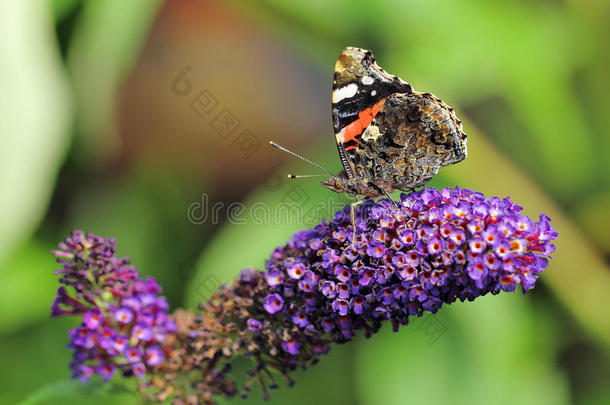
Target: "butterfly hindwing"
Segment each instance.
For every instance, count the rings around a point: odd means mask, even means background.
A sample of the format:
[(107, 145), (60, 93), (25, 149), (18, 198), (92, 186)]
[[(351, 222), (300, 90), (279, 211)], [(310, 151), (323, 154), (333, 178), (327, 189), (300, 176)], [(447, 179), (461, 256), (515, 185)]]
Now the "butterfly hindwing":
[(466, 140), (461, 128), (461, 123), (455, 116), (453, 109), (431, 94), (427, 93), (412, 92), (407, 94), (401, 93), (392, 94), (385, 99), (382, 106), (362, 135), (362, 139), (354, 153), (354, 164), (357, 177), (364, 178), (387, 189), (411, 189), (422, 186), (434, 176), (440, 168), (463, 160), (466, 156)]

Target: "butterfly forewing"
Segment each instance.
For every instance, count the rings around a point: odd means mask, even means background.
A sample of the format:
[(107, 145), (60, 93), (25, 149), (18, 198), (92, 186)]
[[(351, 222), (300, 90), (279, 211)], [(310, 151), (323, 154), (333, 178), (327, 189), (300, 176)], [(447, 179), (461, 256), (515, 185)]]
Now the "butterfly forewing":
[(411, 86), (403, 80), (386, 72), (376, 63), (372, 52), (359, 48), (347, 47), (340, 55), (335, 66), (332, 97), (332, 109), (335, 137), (344, 168), (348, 174), (353, 173), (353, 167), (354, 151), (361, 137), (362, 133), (370, 123), (383, 104), (383, 100), (388, 96), (395, 93), (409, 93), (413, 91)]

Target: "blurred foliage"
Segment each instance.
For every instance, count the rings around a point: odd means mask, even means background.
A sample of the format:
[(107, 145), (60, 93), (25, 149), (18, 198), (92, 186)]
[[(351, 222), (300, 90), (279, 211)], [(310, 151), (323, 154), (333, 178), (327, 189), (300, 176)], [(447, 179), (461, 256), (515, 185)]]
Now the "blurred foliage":
[[(197, 303), (211, 294), (208, 283), (212, 280), (222, 283), (232, 281), (239, 270), (248, 267), (261, 268), (273, 249), (285, 242), (287, 236), (303, 228), (304, 223), (311, 228), (324, 217), (327, 218), (350, 201), (346, 196), (332, 194), (322, 187), (318, 186), (315, 180), (304, 183), (285, 181), (288, 168), (283, 167), (276, 170), (268, 181), (250, 196), (232, 221), (217, 232), (197, 261), (195, 276), (187, 286), (186, 305), (191, 308), (195, 308)], [(304, 152), (305, 156), (316, 156), (316, 161), (323, 166), (332, 167), (336, 159), (336, 149)], [(301, 209), (294, 212), (288, 212), (282, 208), (286, 203), (300, 205)], [(310, 170), (303, 162), (295, 164), (291, 163), (290, 168), (299, 171)]]
[(32, 323), (46, 320), (49, 315), (49, 303), (53, 300), (57, 287), (57, 277), (49, 270), (55, 268), (55, 262), (48, 252), (56, 246), (36, 240), (32, 240), (13, 252), (12, 256), (0, 265), (0, 308), (11, 308), (11, 311), (5, 311), (0, 319), (0, 334), (12, 332)]
[[(592, 24), (584, 4), (563, 5), (559, 2), (533, 1), (510, 1), (490, 2), (467, 0), (458, 2), (440, 1), (360, 2), (340, 1), (327, 8), (327, 2), (313, 1), (294, 6), (292, 2), (281, 0), (267, 0), (263, 2), (274, 15), (286, 16), (300, 27), (331, 35), (324, 45), (333, 55), (347, 43), (372, 49), (387, 70), (406, 78), (418, 88), (442, 94), (444, 99), (465, 109), (498, 98), (502, 100), (503, 110), (498, 114), (508, 114), (513, 127), (523, 129), (496, 140), (516, 152), (510, 156), (566, 205), (577, 203), (576, 196), (582, 192), (610, 186), (608, 127), (603, 128), (604, 135), (594, 133), (599, 129), (589, 117), (588, 107), (610, 105), (606, 93), (593, 92), (580, 102), (589, 80), (597, 77), (578, 77), (607, 61), (599, 57), (606, 49), (607, 27)], [(304, 51), (312, 53), (320, 49), (310, 47)], [(494, 137), (497, 128), (490, 128), (489, 135)], [(609, 8), (600, 5), (607, 18)], [(610, 86), (606, 80), (603, 85), (607, 91)]]
[[(462, 164), (444, 171), (442, 176), (448, 180), (448, 184), (455, 184), (472, 187), (489, 195), (510, 196), (521, 205), (525, 206), (524, 213), (532, 217), (543, 212), (549, 215), (561, 236), (557, 241), (557, 249), (553, 256), (553, 271), (545, 274), (545, 281), (558, 296), (565, 309), (573, 314), (599, 339), (606, 345), (610, 345), (610, 318), (604, 310), (606, 297), (605, 292), (610, 284), (610, 272), (603, 256), (593, 250), (581, 231), (554, 201), (539, 188), (536, 184), (509, 161), (478, 132), (474, 126), (470, 124), (472, 135), (469, 144), (470, 157)], [(499, 179), (495, 171), (482, 171), (481, 168), (494, 166), (502, 175)]]
[(133, 387), (129, 387), (111, 382), (95, 381), (91, 381), (85, 384), (70, 379), (50, 384), (38, 390), (17, 405), (34, 405), (43, 402), (48, 402), (55, 397), (60, 398), (79, 396), (83, 397), (107, 397), (112, 395), (123, 394), (133, 396)]
[(3, 83), (0, 99), (0, 134), (0, 184), (2, 188), (0, 194), (0, 262), (30, 236), (43, 217), (50, 199), (58, 170), (68, 145), (70, 111), (67, 79), (56, 50), (50, 8), (36, 5), (41, 2), (23, 1), (5, 1), (0, 4), (0, 54), (2, 58), (0, 73)]
[[(167, 93), (134, 93), (140, 97), (154, 97), (164, 113), (172, 104), (169, 83), (176, 71), (163, 72), (162, 64), (184, 67), (200, 51), (203, 63), (214, 64), (214, 48), (199, 49), (198, 25), (217, 29), (205, 43), (220, 48), (241, 43), (225, 39), (241, 36), (254, 50), (274, 48), (277, 53), (259, 52), (272, 78), (277, 75), (288, 106), (303, 104), (303, 119), (316, 121), (319, 109), (306, 110), (306, 98), (286, 84), (301, 80), (295, 88), (315, 89), (321, 76), (330, 83), (335, 57), (347, 45), (371, 48), (383, 68), (408, 80), (419, 90), (431, 91), (456, 108), (469, 135), (469, 157), (464, 163), (443, 169), (430, 185), (471, 187), (490, 195), (511, 196), (532, 216), (547, 212), (560, 233), (557, 251), (538, 288), (528, 295), (502, 294), (444, 308), (438, 314), (418, 319), (395, 335), (387, 327), (372, 339), (337, 347), (313, 369), (298, 373), (297, 386), (272, 392), (270, 404), (398, 404), (410, 402), (471, 404), (500, 403), (606, 404), (610, 402), (610, 310), (608, 304), (610, 241), (610, 97), (610, 3), (604, 0), (429, 1), (415, 0), (290, 2), (286, 0), (240, 1), (151, 1), (11, 0), (0, 3), (0, 76), (3, 85), (0, 94), (0, 290), (0, 356), (6, 366), (0, 369), (0, 404), (59, 404), (70, 400), (85, 404), (140, 404), (133, 394), (120, 393), (122, 386), (68, 383), (70, 354), (66, 347), (68, 329), (75, 326), (76, 319), (47, 320), (50, 303), (57, 286), (50, 249), (74, 227), (117, 238), (120, 254), (129, 255), (142, 273), (157, 276), (174, 308), (182, 304), (193, 307), (222, 282), (229, 282), (242, 267), (261, 267), (273, 248), (299, 229), (309, 226), (350, 199), (330, 193), (315, 181), (284, 182), (285, 172), (310, 173), (312, 168), (294, 160), (278, 169), (277, 159), (265, 161), (267, 180), (244, 184), (219, 169), (249, 171), (249, 161), (226, 153), (228, 145), (217, 142), (202, 151), (201, 160), (220, 163), (201, 174), (174, 157), (130, 154), (121, 148), (130, 127), (125, 100), (141, 101), (125, 86), (137, 63), (156, 64), (141, 86), (154, 88), (161, 81)], [(304, 133), (305, 123), (277, 130), (283, 143), (306, 137), (307, 147), (298, 151), (335, 171), (340, 166), (331, 134), (329, 93), (319, 95), (328, 110), (328, 126), (319, 134)], [(205, 192), (220, 209), (221, 221), (189, 221), (187, 213)], [(219, 79), (214, 95), (224, 86), (228, 95), (264, 80), (245, 64), (242, 77)], [(150, 60), (139, 61), (149, 41), (159, 48), (170, 44), (183, 49), (184, 60), (163, 61), (163, 48)], [(285, 213), (276, 221), (277, 205), (297, 199), (303, 206), (304, 219)], [(278, 67), (279, 55), (312, 71), (304, 79)], [(244, 197), (244, 206), (231, 214), (230, 197)], [(260, 114), (268, 129), (281, 112)], [(259, 100), (245, 100), (241, 109), (269, 102), (262, 93)], [(173, 134), (166, 134), (178, 150), (190, 147)], [(431, 339), (428, 324), (433, 321), (443, 332)], [(263, 403), (258, 392), (254, 391), (247, 403)], [(264, 46), (247, 42), (253, 38), (267, 38)], [(183, 115), (158, 115), (157, 119), (183, 119)], [(222, 65), (209, 70), (221, 77)], [(146, 133), (135, 140), (145, 146)], [(190, 136), (201, 137), (199, 126)], [(272, 217), (256, 222), (268, 211)]]
[(78, 145), (82, 148), (77, 157), (86, 160), (89, 164), (110, 154), (117, 153), (118, 146), (116, 94), (126, 75), (130, 71), (138, 56), (138, 51), (141, 47), (160, 3), (160, 0), (106, 0), (104, 1), (83, 1), (78, 21), (74, 28), (73, 37), (68, 50), (67, 65), (73, 84), (78, 112), (76, 123), (80, 137)]
[[(372, 342), (364, 342), (360, 345), (356, 362), (357, 387), (363, 404), (445, 403), (484, 404), (537, 404), (541, 403), (566, 404), (570, 402), (565, 377), (555, 366), (554, 354), (558, 343), (551, 338), (557, 332), (544, 313), (544, 308), (536, 307), (518, 295), (501, 294), (497, 296), (488, 296), (471, 303), (452, 305), (434, 316), (440, 331), (436, 335), (425, 334), (430, 316), (415, 320), (396, 336), (387, 328)], [(541, 345), (542, 340), (549, 344)]]
[(196, 231), (202, 231), (194, 226), (187, 226), (186, 209), (184, 202), (192, 199), (198, 193), (190, 189), (189, 175), (174, 170), (170, 167), (149, 167), (144, 168), (134, 168), (132, 172), (111, 181), (84, 185), (81, 193), (75, 198), (69, 216), (65, 221), (61, 234), (66, 234), (73, 229), (83, 229), (101, 235), (113, 235), (118, 241), (119, 254), (127, 256), (141, 269), (146, 269), (146, 274), (153, 276), (158, 280), (171, 304), (176, 307), (182, 304), (183, 298), (182, 286), (189, 275), (189, 269), (176, 263), (177, 258), (186, 258), (194, 249), (198, 249)]

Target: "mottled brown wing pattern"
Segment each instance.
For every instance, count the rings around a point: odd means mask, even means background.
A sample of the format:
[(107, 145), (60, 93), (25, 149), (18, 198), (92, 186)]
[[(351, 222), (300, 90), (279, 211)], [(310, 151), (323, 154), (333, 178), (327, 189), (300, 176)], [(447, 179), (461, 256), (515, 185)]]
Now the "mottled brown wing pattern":
[(425, 185), (440, 168), (463, 160), (466, 156), (466, 138), (461, 129), (461, 123), (455, 116), (453, 109), (434, 96), (428, 93), (413, 92), (409, 94), (394, 94), (385, 99), (383, 106), (362, 135), (362, 140), (356, 148), (354, 162), (356, 176), (367, 179), (389, 191), (396, 189), (406, 190)]

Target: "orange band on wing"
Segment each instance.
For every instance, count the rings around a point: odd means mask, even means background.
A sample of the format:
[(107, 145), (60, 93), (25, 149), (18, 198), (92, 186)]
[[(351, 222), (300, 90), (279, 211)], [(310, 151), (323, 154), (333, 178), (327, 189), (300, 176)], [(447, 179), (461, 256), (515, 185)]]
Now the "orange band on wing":
[[(350, 141), (358, 143), (358, 139), (357, 139), (370, 124), (376, 115), (381, 109), (385, 100), (385, 98), (379, 101), (374, 105), (360, 112), (357, 120), (354, 121), (347, 125), (342, 131), (344, 145)], [(349, 145), (346, 149), (348, 150), (355, 149), (355, 145)]]

